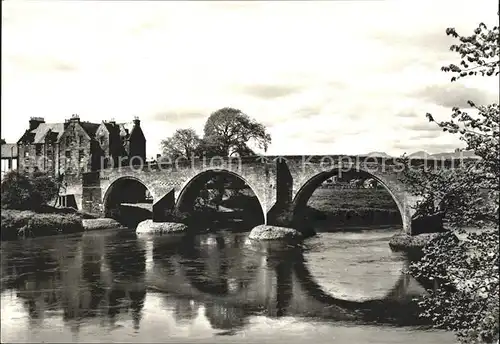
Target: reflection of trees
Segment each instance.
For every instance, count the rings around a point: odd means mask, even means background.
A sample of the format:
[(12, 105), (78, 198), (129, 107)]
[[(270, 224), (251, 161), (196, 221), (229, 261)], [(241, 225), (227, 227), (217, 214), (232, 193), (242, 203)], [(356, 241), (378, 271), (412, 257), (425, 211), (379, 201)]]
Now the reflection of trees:
[(59, 262), (59, 256), (65, 253), (57, 250), (58, 248), (57, 241), (55, 244), (45, 239), (27, 242), (15, 242), (7, 244), (3, 247), (2, 251), (3, 255), (2, 259), (6, 259), (6, 281), (2, 283), (4, 288), (17, 290), (17, 297), (21, 298), (31, 320), (34, 319), (43, 318), (44, 311), (50, 309), (54, 310), (58, 307), (62, 292), (61, 269)]
[(137, 281), (143, 279), (145, 274), (146, 254), (145, 249), (135, 240), (129, 240), (125, 241), (110, 242), (108, 245), (106, 256), (110, 269), (115, 279), (125, 278)]
[(257, 266), (249, 265), (245, 260), (244, 253), (241, 249), (243, 242), (240, 238), (231, 236), (235, 240), (225, 240), (222, 234), (215, 234), (201, 237), (193, 237), (187, 238), (180, 252), (183, 259), (181, 262), (186, 276), (194, 287), (200, 291), (207, 294), (217, 296), (223, 296), (238, 292), (245, 288), (251, 282)]
[(90, 296), (90, 300), (87, 310), (87, 316), (95, 316), (99, 306), (105, 295), (106, 290), (101, 277), (101, 268), (103, 260), (103, 248), (97, 247), (98, 241), (91, 237), (84, 237), (82, 244), (82, 268), (83, 280)]
[[(27, 242), (14, 243), (3, 247), (2, 258), (6, 259), (5, 264), (4, 288), (17, 290), (17, 296), (23, 300), (30, 319), (42, 319), (45, 311), (61, 309), (63, 321), (73, 323), (72, 320), (98, 316), (102, 315), (102, 311), (107, 308), (107, 312), (111, 318), (123, 311), (130, 311), (136, 327), (138, 326), (146, 292), (144, 283), (145, 263), (144, 250), (135, 242), (117, 243), (109, 248), (105, 255), (105, 236), (84, 235), (83, 238), (66, 238), (46, 240), (42, 238)], [(105, 256), (113, 276), (106, 275), (102, 267)], [(123, 284), (112, 279), (117, 276), (123, 280)], [(79, 328), (73, 326), (74, 331)]]
[(296, 255), (300, 255), (302, 251), (300, 247), (283, 243), (253, 242), (251, 245), (263, 255), (265, 259), (265, 268), (274, 277), (275, 283), (271, 284), (276, 288), (267, 285), (268, 289), (266, 292), (268, 294), (267, 309), (268, 316), (279, 317), (287, 315), (289, 306), (293, 295), (293, 265), (296, 259)]
[(276, 316), (280, 317), (281, 316), (285, 315), (288, 306), (293, 294), (292, 285), (292, 267), (293, 261), (288, 259), (279, 262), (275, 268), (276, 274), (276, 289), (277, 287), (276, 296)]
[[(263, 242), (257, 253), (243, 244), (244, 235), (230, 235), (213, 234), (202, 236), (168, 237), (153, 238), (153, 259), (172, 273), (173, 296), (165, 295), (165, 301), (173, 311), (177, 322), (196, 318), (200, 304), (205, 305), (205, 314), (214, 328), (229, 330), (244, 326), (248, 316), (265, 311), (268, 316), (302, 315), (314, 315), (326, 319), (351, 319), (410, 324), (415, 324), (415, 304), (397, 301), (381, 300), (358, 302), (337, 299), (324, 292), (311, 275), (301, 247), (293, 246), (267, 247)], [(77, 320), (94, 316), (108, 317), (111, 323), (127, 312), (133, 319), (135, 327), (139, 327), (146, 294), (145, 279), (146, 256), (141, 240), (124, 238), (87, 235), (77, 240), (54, 240), (42, 243), (4, 246), (2, 254), (5, 260), (5, 286), (17, 290), (20, 298), (25, 301), (26, 311), (32, 319), (42, 318), (46, 309), (62, 309), (64, 321)], [(176, 288), (180, 294), (187, 295), (186, 281), (196, 290), (200, 292), (191, 295), (197, 302), (175, 296)], [(403, 295), (405, 291), (403, 286), (395, 289), (397, 294)]]
[(114, 282), (111, 287), (108, 298), (108, 315), (112, 324), (116, 316), (122, 312), (127, 312), (131, 311), (135, 329), (139, 327), (140, 320), (146, 294), (145, 278), (146, 256), (145, 250), (137, 240), (129, 240), (125, 241), (119, 238), (117, 243), (112, 242), (108, 247), (106, 257), (111, 271), (114, 278)]
[(174, 296), (170, 294), (165, 294), (163, 297), (166, 308), (173, 309), (174, 319), (175, 317), (176, 322), (190, 321), (196, 318), (200, 304), (200, 303), (193, 300), (189, 298), (182, 298)]
[(218, 302), (207, 302), (205, 305), (205, 315), (214, 329), (231, 330), (235, 330), (244, 326), (249, 315), (243, 307), (237, 307)]
[(192, 239), (192, 245), (184, 245), (182, 255), (185, 259), (181, 262), (185, 268), (185, 273), (194, 287), (199, 290), (208, 294), (215, 295), (226, 295), (228, 292), (227, 273), (228, 267), (228, 261), (226, 255), (224, 238), (220, 235), (215, 235), (215, 245), (200, 245), (200, 243), (195, 241), (198, 237)]
[(164, 273), (168, 276), (172, 276), (176, 274), (176, 270), (174, 265), (172, 259), (180, 253), (184, 248), (187, 245), (185, 237), (183, 237), (176, 235), (169, 235), (165, 236), (157, 236), (153, 237), (153, 250), (152, 254), (155, 265), (160, 266)]

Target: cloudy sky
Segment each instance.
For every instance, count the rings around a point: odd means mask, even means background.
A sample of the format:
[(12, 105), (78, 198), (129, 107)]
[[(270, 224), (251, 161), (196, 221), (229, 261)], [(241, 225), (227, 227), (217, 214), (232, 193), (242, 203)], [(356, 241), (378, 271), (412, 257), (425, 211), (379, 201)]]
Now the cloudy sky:
[(445, 35), (446, 27), (456, 27), (459, 32), (470, 34), (479, 22), (497, 23), (497, 0), (372, 1), (216, 2), (20, 1), (2, 1), (2, 96), (1, 137), (14, 142), (24, 133), (30, 116), (42, 116), (49, 122), (60, 122), (77, 112), (83, 120), (99, 122), (105, 119), (127, 121), (139, 115), (148, 143), (148, 154), (152, 156), (159, 151), (159, 142), (178, 128), (193, 127), (201, 134), (205, 120), (213, 111), (226, 106), (236, 107), (267, 126), (274, 140), (268, 154), (356, 154), (379, 151), (395, 154), (425, 150), (432, 153), (452, 150), (460, 144), (455, 138), (438, 130), (425, 119), (425, 112), (431, 112), (439, 119), (448, 116), (453, 105), (463, 105), (468, 98), (478, 103), (498, 101), (498, 80), (480, 78), (449, 84), (450, 75), (439, 71), (442, 65), (460, 60), (448, 49), (453, 40)]

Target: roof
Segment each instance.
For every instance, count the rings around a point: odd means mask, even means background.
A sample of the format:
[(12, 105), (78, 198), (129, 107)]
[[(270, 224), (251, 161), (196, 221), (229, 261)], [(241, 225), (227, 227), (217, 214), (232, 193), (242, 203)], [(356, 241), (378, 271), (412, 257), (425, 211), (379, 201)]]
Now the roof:
[(56, 132), (58, 133), (57, 139), (59, 139), (64, 131), (64, 123), (40, 123), (38, 127), (30, 132), (35, 134), (35, 135), (33, 143), (44, 143), (45, 139), (46, 136), (49, 131)]
[(18, 149), (17, 144), (2, 144), (1, 147), (1, 157), (4, 158), (17, 158), (18, 156)]
[(100, 125), (100, 124), (88, 122), (80, 122), (81, 127), (85, 130), (90, 137), (94, 137), (97, 130)]
[(119, 124), (120, 128), (120, 136), (124, 136), (129, 137), (134, 127), (134, 124), (131, 122), (124, 122), (126, 123), (121, 123)]

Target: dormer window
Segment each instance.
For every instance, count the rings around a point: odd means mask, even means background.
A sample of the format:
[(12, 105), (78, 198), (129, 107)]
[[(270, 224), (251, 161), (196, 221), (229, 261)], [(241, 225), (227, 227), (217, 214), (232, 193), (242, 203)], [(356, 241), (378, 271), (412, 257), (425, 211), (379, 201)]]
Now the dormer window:
[(105, 141), (105, 137), (104, 136), (100, 136), (99, 139), (100, 144), (103, 145)]

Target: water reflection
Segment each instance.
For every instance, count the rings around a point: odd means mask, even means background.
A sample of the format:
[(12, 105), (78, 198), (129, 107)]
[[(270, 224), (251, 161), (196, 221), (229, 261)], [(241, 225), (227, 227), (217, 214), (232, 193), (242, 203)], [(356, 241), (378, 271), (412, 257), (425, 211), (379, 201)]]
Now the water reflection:
[[(2, 291), (13, 292), (22, 303), (31, 327), (41, 327), (44, 319), (59, 319), (77, 333), (84, 326), (91, 326), (97, 334), (97, 328), (117, 329), (122, 326), (138, 333), (142, 330), (145, 315), (152, 309), (156, 316), (169, 312), (177, 326), (193, 325), (205, 318), (216, 335), (233, 335), (250, 326), (252, 317), (264, 315), (269, 318), (288, 316), (321, 320), (346, 320), (411, 325), (418, 323), (415, 305), (406, 298), (408, 281), (402, 276), (393, 287), (387, 289), (387, 296), (375, 300), (355, 301), (334, 297), (323, 289), (311, 272), (315, 262), (306, 258), (307, 246), (261, 243), (248, 240), (246, 234), (217, 233), (193, 236), (164, 236), (149, 238), (138, 238), (132, 233), (110, 231), (58, 238), (39, 238), (22, 242), (6, 242), (2, 244), (2, 256), (4, 263), (2, 274)], [(160, 295), (161, 302), (152, 305), (155, 295)], [(145, 311), (149, 299), (149, 311)], [(329, 278), (335, 280), (333, 273)]]
[(121, 313), (131, 313), (134, 329), (139, 329), (141, 317), (141, 312), (144, 305), (146, 294), (145, 272), (146, 262), (146, 251), (142, 242), (135, 240), (132, 236), (131, 238), (118, 236), (113, 238), (119, 240), (110, 240), (107, 245), (106, 260), (113, 278), (113, 282), (109, 290), (108, 305), (108, 314), (111, 326), (115, 324), (117, 316)]

